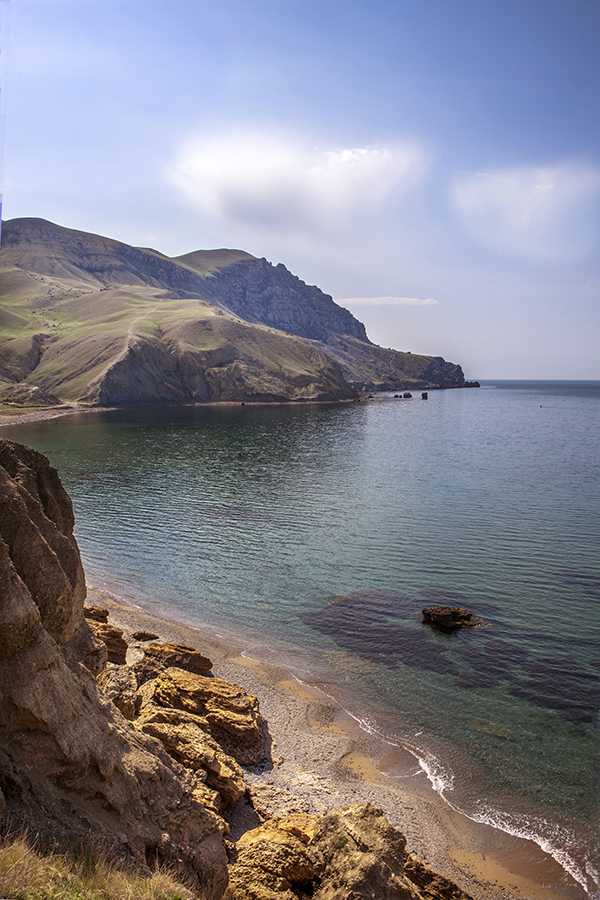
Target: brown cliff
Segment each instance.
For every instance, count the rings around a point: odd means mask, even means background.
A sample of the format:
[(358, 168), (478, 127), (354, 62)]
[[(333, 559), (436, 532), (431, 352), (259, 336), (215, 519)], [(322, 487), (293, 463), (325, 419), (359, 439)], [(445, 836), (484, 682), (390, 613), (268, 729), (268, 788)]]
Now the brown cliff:
[(162, 859), (183, 866), (201, 897), (220, 898), (227, 882), (224, 842), (225, 822), (203, 805), (203, 781), (171, 758), (159, 742), (132, 727), (100, 690), (91, 673), (75, 657), (77, 648), (97, 663), (101, 655), (83, 616), (85, 585), (78, 549), (74, 539), (72, 506), (54, 470), (42, 455), (12, 442), (0, 440), (0, 788), (6, 803), (2, 819), (3, 826), (35, 829), (42, 844), (66, 837), (118, 849), (119, 855), (137, 865)]

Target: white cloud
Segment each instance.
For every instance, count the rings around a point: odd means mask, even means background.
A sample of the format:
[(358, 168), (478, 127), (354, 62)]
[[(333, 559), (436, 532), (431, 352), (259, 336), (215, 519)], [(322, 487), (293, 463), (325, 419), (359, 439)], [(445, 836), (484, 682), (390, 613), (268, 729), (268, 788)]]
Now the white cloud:
[(538, 260), (568, 262), (583, 258), (593, 250), (598, 237), (598, 197), (600, 190), (600, 171), (588, 165), (568, 163), (544, 168), (525, 168), (485, 173), (462, 173), (456, 178), (452, 191), (452, 199), (462, 217), (466, 229), (478, 240), (495, 250)]
[(341, 148), (329, 150), (311, 149), (286, 137), (258, 131), (244, 131), (210, 138), (192, 137), (181, 144), (167, 170), (167, 176), (193, 208), (223, 232), (224, 225), (235, 233), (243, 233), (244, 229), (275, 235), (281, 239), (308, 236), (312, 239), (364, 226), (364, 219), (379, 210), (392, 193), (405, 191), (421, 178), (425, 168), (424, 153), (415, 145), (409, 144), (378, 147)]
[(440, 301), (430, 298), (415, 298), (386, 296), (380, 297), (347, 298), (336, 300), (339, 305), (346, 306), (350, 305), (355, 306), (386, 306), (407, 305), (411, 306), (432, 305), (437, 305)]

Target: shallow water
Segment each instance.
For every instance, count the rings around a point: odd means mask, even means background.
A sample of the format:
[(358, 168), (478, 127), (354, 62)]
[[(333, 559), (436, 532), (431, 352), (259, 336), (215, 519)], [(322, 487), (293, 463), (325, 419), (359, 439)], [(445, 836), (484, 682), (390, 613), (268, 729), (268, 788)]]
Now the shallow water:
[[(600, 417), (600, 382), (486, 382), (480, 390), (430, 392), (429, 399), (398, 400), (387, 394), (360, 404), (124, 410), (74, 416), (1, 430), (3, 434), (47, 452), (74, 501), (78, 537), (89, 581), (106, 581), (131, 602), (147, 601), (190, 622), (245, 637), (251, 654), (286, 664), (300, 677), (324, 683), (365, 726), (411, 747), (445, 799), (474, 818), (534, 837), (584, 881), (586, 865), (592, 868), (597, 802), (597, 744), (600, 697), (600, 457), (597, 440)], [(420, 623), (420, 608), (441, 603), (466, 606), (484, 618), (487, 627), (441, 635)]]

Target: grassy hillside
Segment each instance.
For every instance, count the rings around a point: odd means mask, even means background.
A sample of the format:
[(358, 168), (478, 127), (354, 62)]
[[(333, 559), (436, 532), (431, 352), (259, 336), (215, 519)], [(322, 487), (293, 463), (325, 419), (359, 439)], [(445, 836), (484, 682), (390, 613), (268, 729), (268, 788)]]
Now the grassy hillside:
[(461, 386), (461, 368), (427, 357), (382, 350), (369, 342), (361, 324), (316, 287), (309, 287), (285, 269), (237, 250), (197, 251), (172, 260), (151, 249), (134, 248), (111, 239), (66, 229), (40, 219), (19, 219), (4, 223), (0, 256), (0, 404), (7, 406), (39, 406), (72, 403), (103, 406), (226, 401), (350, 400), (360, 389), (450, 386)]
[(5, 840), (0, 847), (0, 892), (3, 897), (21, 900), (107, 900), (195, 900), (195, 895), (167, 872), (158, 870), (146, 876), (124, 871), (100, 854), (73, 847), (66, 850), (43, 854), (24, 837), (18, 836)]

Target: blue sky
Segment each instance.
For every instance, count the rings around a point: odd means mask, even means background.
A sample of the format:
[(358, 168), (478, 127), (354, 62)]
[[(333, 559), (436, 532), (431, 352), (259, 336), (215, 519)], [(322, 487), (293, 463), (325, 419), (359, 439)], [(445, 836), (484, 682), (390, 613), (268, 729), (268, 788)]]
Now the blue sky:
[(384, 346), (443, 356), (462, 365), (468, 378), (600, 378), (600, 215), (600, 3), (589, 0), (226, 0), (12, 0), (6, 136), (4, 217), (35, 216), (175, 255), (202, 248), (237, 247), (286, 266), (310, 284), (316, 283), (365, 322), (370, 338)]

